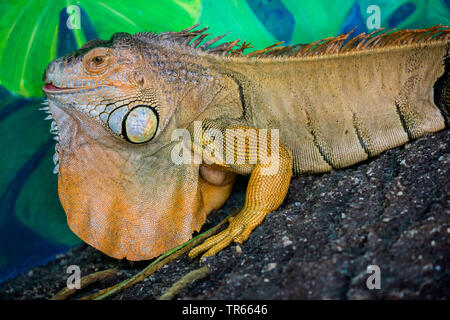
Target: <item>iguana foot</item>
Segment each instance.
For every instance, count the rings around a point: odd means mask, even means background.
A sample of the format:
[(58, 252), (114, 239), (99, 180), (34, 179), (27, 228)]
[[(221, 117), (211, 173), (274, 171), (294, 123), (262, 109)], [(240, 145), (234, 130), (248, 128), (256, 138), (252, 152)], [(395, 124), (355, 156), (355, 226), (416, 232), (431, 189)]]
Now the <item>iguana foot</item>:
[(244, 208), (234, 217), (229, 217), (229, 225), (227, 228), (216, 235), (212, 236), (200, 245), (191, 250), (188, 255), (192, 258), (196, 257), (203, 252), (205, 252), (201, 257), (211, 256), (216, 254), (233, 242), (241, 243), (247, 240), (253, 230), (260, 224), (261, 224), (268, 212), (256, 211)]
[(274, 156), (272, 160), (265, 163), (257, 163), (252, 169), (246, 193), (246, 199), (243, 209), (234, 217), (229, 219), (229, 227), (216, 235), (209, 238), (202, 244), (192, 249), (189, 253), (189, 257), (193, 258), (204, 252), (203, 257), (214, 255), (226, 247), (232, 242), (236, 242), (241, 243), (247, 239), (251, 233), (258, 225), (262, 223), (266, 215), (280, 206), (286, 195), (292, 175), (292, 169), (293, 161), (292, 154), (288, 148), (280, 143), (279, 145), (278, 156)]

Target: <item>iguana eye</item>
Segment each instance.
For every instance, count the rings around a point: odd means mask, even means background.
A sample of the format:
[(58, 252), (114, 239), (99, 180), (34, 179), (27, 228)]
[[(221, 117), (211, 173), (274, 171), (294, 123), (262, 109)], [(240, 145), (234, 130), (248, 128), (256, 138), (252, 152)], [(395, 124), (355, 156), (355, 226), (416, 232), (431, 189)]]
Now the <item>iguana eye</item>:
[(100, 73), (104, 71), (112, 62), (111, 53), (108, 48), (94, 48), (86, 54), (83, 60), (83, 64), (86, 70), (90, 73)]
[(92, 59), (95, 64), (100, 65), (104, 60), (105, 59), (101, 56), (97, 56)]
[(127, 141), (138, 144), (148, 142), (155, 136), (158, 126), (158, 116), (155, 110), (151, 107), (143, 105), (139, 105), (127, 112), (127, 107), (121, 107), (113, 111), (109, 117), (108, 124), (111, 130), (117, 134), (123, 136)]

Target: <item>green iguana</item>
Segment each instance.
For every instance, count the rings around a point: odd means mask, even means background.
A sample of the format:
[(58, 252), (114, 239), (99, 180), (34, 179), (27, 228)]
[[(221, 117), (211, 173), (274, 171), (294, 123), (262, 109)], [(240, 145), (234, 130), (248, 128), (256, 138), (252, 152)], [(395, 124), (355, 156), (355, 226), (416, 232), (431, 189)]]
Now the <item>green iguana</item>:
[(244, 242), (270, 211), (277, 209), (284, 200), (292, 176), (319, 173), (350, 166), (426, 134), (445, 129), (450, 103), (448, 58), (450, 29), (440, 25), (426, 30), (380, 31), (348, 39), (350, 33), (304, 45), (281, 46), (276, 45), (244, 55), (243, 51), (250, 46), (246, 41), (238, 47), (239, 39), (212, 47), (223, 35), (205, 42), (205, 28), (196, 31), (197, 25), (178, 32), (126, 34), (116, 32), (109, 41), (92, 39), (77, 51), (52, 61), (45, 70), (43, 90), (48, 99), (44, 108), (53, 120), (51, 129), (58, 141), (55, 157), (59, 194), (70, 228), (84, 241), (112, 257), (133, 260), (150, 259), (190, 239), (194, 231), (199, 231), (209, 213), (222, 206), (230, 194), (236, 174), (250, 174), (244, 207), (229, 223), (227, 228), (190, 251), (189, 257), (215, 254), (233, 242)]

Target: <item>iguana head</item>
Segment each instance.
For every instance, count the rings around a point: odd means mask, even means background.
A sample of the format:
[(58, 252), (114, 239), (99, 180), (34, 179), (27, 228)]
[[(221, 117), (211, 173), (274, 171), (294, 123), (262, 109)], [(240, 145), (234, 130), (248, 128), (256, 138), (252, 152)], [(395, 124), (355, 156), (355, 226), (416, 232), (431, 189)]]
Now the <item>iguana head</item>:
[(94, 40), (87, 42), (80, 50), (55, 60), (48, 65), (44, 75), (45, 85), (43, 89), (46, 95), (52, 102), (62, 105), (68, 106), (86, 114), (93, 118), (102, 122), (106, 128), (127, 141), (133, 143), (142, 143), (150, 141), (155, 135), (159, 124), (159, 116), (161, 102), (157, 100), (157, 84), (145, 85), (145, 75), (150, 73), (145, 69), (142, 54), (138, 47), (138, 43), (129, 34), (120, 33), (112, 36), (110, 41)]
[[(121, 33), (113, 35), (109, 41), (99, 40), (89, 41), (79, 50), (51, 62), (46, 69), (43, 79), (45, 83), (43, 90), (48, 99), (50, 113), (55, 122), (51, 127), (58, 132), (57, 160), (59, 164), (58, 171), (58, 189), (61, 202), (67, 214), (69, 226), (80, 238), (110, 256), (132, 260), (150, 259), (188, 240), (194, 230), (199, 230), (209, 212), (223, 204), (228, 196), (232, 186), (215, 186), (204, 181), (199, 174), (199, 164), (175, 165), (170, 156), (179, 141), (172, 141), (171, 136), (174, 129), (187, 127), (206, 106), (190, 97), (204, 86), (195, 84), (196, 89), (182, 91), (174, 85), (167, 62), (173, 58), (165, 54), (164, 49), (167, 44), (158, 45), (143, 41), (143, 35), (132, 35)], [(189, 72), (179, 65), (177, 70), (184, 70), (184, 85), (189, 86)], [(181, 104), (181, 94), (184, 100), (191, 99), (189, 103)]]

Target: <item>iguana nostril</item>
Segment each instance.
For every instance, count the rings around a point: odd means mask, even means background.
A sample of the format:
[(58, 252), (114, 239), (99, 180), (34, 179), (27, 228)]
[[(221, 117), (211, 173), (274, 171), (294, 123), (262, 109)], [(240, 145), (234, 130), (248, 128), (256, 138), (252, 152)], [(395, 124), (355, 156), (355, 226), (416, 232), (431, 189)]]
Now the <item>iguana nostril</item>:
[(45, 69), (42, 79), (45, 82), (47, 82), (47, 79), (49, 74), (54, 72), (55, 70), (55, 64), (54, 62), (50, 62), (46, 69)]
[(47, 69), (49, 73), (51, 73), (55, 71), (55, 64), (56, 63), (53, 62), (49, 63), (49, 64)]

